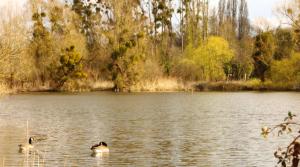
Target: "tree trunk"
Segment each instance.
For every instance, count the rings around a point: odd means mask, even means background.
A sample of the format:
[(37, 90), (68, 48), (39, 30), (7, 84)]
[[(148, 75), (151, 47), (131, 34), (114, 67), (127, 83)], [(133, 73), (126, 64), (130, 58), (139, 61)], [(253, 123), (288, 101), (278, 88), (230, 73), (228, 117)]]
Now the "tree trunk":
[(10, 76), (10, 88), (12, 89), (14, 85), (14, 73), (11, 73)]

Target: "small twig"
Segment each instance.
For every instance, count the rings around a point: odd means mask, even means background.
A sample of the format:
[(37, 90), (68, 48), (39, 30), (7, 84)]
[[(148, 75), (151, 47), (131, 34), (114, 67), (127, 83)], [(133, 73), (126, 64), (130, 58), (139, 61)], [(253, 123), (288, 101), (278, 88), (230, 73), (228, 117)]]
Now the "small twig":
[(286, 123), (282, 123), (277, 125), (270, 129), (269, 133), (270, 133), (277, 129), (277, 128), (281, 128), (282, 126), (295, 125), (300, 126), (300, 124), (295, 122), (284, 122)]

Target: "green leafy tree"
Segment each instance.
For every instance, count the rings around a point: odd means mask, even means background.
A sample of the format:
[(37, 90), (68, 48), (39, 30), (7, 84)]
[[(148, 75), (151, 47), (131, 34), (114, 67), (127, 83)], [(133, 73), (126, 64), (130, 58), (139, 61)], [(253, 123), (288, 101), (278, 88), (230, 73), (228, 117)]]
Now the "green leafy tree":
[(226, 79), (225, 71), (224, 70), (224, 66), (231, 61), (234, 55), (232, 50), (230, 48), (228, 43), (225, 39), (218, 37), (209, 37), (207, 44), (200, 48), (196, 49), (195, 54), (200, 56), (196, 58), (196, 62), (198, 62), (202, 68), (203, 70), (204, 75), (204, 79), (210, 81), (215, 81), (222, 80)]
[(293, 30), (287, 29), (277, 29), (275, 34), (276, 42), (276, 49), (274, 55), (274, 59), (279, 60), (281, 60), (285, 58), (289, 58), (293, 52), (295, 48), (295, 40), (294, 35), (292, 31)]
[(266, 73), (269, 69), (272, 61), (275, 48), (275, 40), (273, 35), (272, 32), (262, 32), (255, 37), (254, 52), (252, 56), (254, 61), (254, 67), (253, 76), (258, 77), (264, 82), (265, 81)]
[(298, 85), (300, 84), (300, 55), (298, 52), (297, 54), (293, 54), (291, 58), (287, 59), (284, 59), (280, 61), (274, 61), (272, 64), (271, 71), (271, 75), (272, 81), (277, 82), (294, 83)]
[(83, 70), (82, 58), (76, 51), (74, 46), (71, 46), (62, 51), (62, 55), (60, 57), (59, 62), (55, 64), (51, 64), (49, 68), (49, 71), (51, 71), (51, 75), (50, 77), (52, 80), (52, 84), (53, 88), (58, 89), (60, 89), (68, 80), (73, 79), (79, 79), (86, 78), (87, 76)]
[[(84, 60), (88, 58), (89, 51), (88, 48), (87, 43), (86, 36), (79, 31), (77, 26), (78, 20), (77, 14), (68, 6), (64, 6), (63, 4), (52, 1), (46, 7), (49, 18), (51, 25), (50, 29), (51, 29), (50, 33), (52, 40), (54, 52), (54, 58), (51, 60), (57, 60), (58, 56), (61, 54), (61, 49), (64, 49), (70, 46), (76, 46), (76, 50), (81, 56)], [(67, 19), (64, 18), (69, 18)]]
[[(230, 48), (228, 42), (224, 39), (220, 37), (209, 37), (208, 40), (207, 44), (203, 45), (200, 45), (198, 48), (194, 49), (190, 46), (188, 46), (185, 55), (186, 53), (186, 58), (184, 58), (181, 62), (181, 64), (192, 66), (189, 68), (195, 69), (195, 71), (189, 71), (195, 76), (191, 78), (209, 81), (216, 81), (225, 80), (226, 78), (225, 68), (227, 64), (231, 61), (234, 55), (232, 50)], [(187, 68), (182, 68), (185, 69)]]
[(110, 65), (110, 69), (112, 73), (112, 79), (114, 82), (116, 91), (126, 91), (130, 89), (130, 86), (132, 86), (136, 84), (141, 76), (140, 73), (142, 69), (139, 69), (139, 64), (144, 57), (143, 53), (138, 53), (134, 51), (138, 44), (138, 40), (143, 36), (137, 36), (133, 35), (131, 36), (127, 36), (130, 35), (126, 33), (126, 30), (124, 30), (124, 34), (120, 37), (119, 42), (119, 47), (115, 48), (112, 53), (111, 56), (112, 62)]
[(144, 69), (143, 65), (145, 58), (145, 38), (144, 27), (145, 20), (144, 13), (140, 11), (140, 1), (130, 0), (126, 2), (124, 1), (116, 1), (112, 4), (113, 8), (114, 22), (112, 22), (113, 29), (110, 31), (109, 40), (110, 49), (111, 54), (110, 55), (111, 61), (109, 64), (109, 70), (111, 73), (111, 78), (114, 83), (114, 87), (116, 91), (130, 91), (131, 86), (134, 86), (140, 79), (143, 73)]

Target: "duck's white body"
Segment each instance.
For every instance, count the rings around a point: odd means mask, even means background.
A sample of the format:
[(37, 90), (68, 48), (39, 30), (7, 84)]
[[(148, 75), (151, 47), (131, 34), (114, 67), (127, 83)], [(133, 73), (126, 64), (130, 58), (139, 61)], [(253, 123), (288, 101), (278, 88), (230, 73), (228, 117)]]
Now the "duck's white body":
[(93, 146), (92, 151), (97, 154), (98, 153), (108, 153), (109, 152), (109, 148), (105, 146), (96, 146), (98, 147), (94, 147)]
[(32, 144), (31, 144), (20, 144), (19, 147), (19, 151), (21, 152), (30, 151), (35, 148), (34, 147)]

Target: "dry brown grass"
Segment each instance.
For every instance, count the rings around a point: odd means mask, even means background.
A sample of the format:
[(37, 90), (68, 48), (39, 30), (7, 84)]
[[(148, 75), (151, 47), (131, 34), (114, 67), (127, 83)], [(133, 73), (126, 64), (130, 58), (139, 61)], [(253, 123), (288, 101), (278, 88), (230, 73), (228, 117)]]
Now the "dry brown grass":
[(261, 82), (260, 80), (256, 79), (251, 79), (253, 80), (243, 81), (232, 81), (206, 82), (201, 82), (196, 85), (196, 90), (199, 91), (300, 91), (300, 87), (296, 85), (298, 84), (292, 83), (287, 83), (289, 82), (283, 83), (276, 83), (271, 81)]
[(114, 86), (114, 83), (111, 81), (101, 80), (97, 80), (99, 81), (96, 81), (93, 83), (91, 85), (92, 90), (112, 90)]
[(0, 83), (0, 97), (2, 95), (9, 94), (13, 92), (14, 91), (10, 89), (6, 84), (2, 83)]
[(132, 87), (131, 86), (131, 91), (136, 92), (142, 92), (140, 91), (147, 92), (165, 92), (184, 91), (192, 91), (193, 89), (193, 84), (195, 84), (191, 82), (185, 83), (175, 78), (162, 78), (158, 79), (151, 81), (150, 80), (142, 81), (138, 84)]

